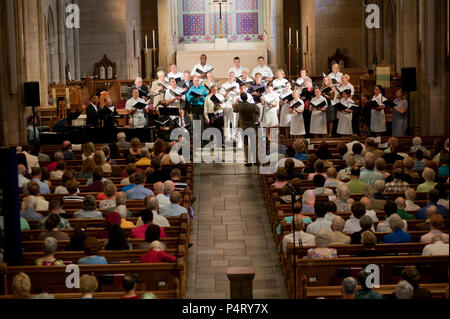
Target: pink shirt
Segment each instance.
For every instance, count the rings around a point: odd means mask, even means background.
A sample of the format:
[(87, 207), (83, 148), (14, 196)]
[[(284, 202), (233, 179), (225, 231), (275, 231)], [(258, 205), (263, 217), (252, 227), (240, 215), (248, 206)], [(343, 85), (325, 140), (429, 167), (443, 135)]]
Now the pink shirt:
[(151, 263), (170, 262), (175, 262), (177, 257), (168, 255), (164, 250), (156, 250), (150, 249), (145, 255), (141, 256), (140, 261), (142, 263)]
[(444, 243), (448, 243), (449, 241), (449, 234), (443, 233), (442, 231), (438, 230), (431, 230), (430, 232), (422, 236), (420, 242), (423, 243), (431, 244), (432, 240), (433, 237), (439, 235), (441, 236), (442, 240)]
[[(130, 238), (145, 239), (145, 234), (149, 224), (145, 224), (145, 225), (140, 226), (131, 230)], [(161, 226), (160, 229), (161, 231), (160, 238), (165, 238), (167, 237), (165, 232), (163, 228)]]
[(286, 181), (282, 181), (284, 182), (276, 182), (271, 185), (271, 186), (275, 186), (273, 187), (279, 190), (283, 189), (283, 188), (288, 182)]

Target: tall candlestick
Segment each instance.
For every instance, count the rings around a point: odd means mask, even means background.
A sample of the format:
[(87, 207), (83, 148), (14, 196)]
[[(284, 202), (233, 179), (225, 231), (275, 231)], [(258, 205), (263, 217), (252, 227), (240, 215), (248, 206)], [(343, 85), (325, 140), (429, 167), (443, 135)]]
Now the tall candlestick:
[(147, 53), (148, 49), (148, 39), (146, 34), (145, 36), (145, 50)]
[(308, 50), (308, 48), (307, 37), (308, 36), (304, 35), (304, 50), (302, 51), (307, 52)]
[(289, 31), (289, 45), (291, 45), (292, 44), (291, 39), (291, 31), (292, 31), (290, 26)]
[(137, 52), (136, 56), (139, 57), (140, 55), (140, 47), (139, 40), (135, 41), (137, 42)]
[(157, 48), (156, 47), (155, 42), (155, 30), (152, 31), (153, 37), (153, 49)]
[(296, 48), (299, 49), (299, 33), (297, 29), (296, 34), (296, 46), (297, 44)]

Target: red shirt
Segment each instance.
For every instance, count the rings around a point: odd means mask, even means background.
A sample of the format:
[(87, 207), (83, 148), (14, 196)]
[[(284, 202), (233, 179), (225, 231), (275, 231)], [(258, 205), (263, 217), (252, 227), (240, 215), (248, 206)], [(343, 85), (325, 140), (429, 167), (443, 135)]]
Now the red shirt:
[(54, 171), (56, 171), (56, 167), (58, 163), (59, 162), (55, 161), (47, 165), (48, 172), (50, 173)]
[(155, 251), (157, 250), (150, 249), (145, 255), (141, 256), (140, 261), (142, 263), (151, 263), (172, 262), (176, 262), (176, 258), (177, 257), (168, 255), (165, 251), (161, 250)]
[(122, 297), (119, 299), (126, 300), (141, 299), (142, 299), (142, 296), (136, 295), (138, 296), (132, 297)]
[(99, 193), (96, 197), (96, 199), (100, 201), (102, 200), (106, 200), (109, 198), (103, 193)]
[[(137, 227), (131, 230), (130, 238), (145, 239), (145, 234), (149, 224), (148, 224)], [(160, 229), (160, 238), (165, 238), (167, 237), (165, 232), (163, 228), (161, 226)]]

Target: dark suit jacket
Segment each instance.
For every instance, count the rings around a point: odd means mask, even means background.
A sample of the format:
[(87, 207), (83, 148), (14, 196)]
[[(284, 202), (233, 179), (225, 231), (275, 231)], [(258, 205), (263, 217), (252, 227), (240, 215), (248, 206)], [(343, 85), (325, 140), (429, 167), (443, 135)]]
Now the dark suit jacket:
[(242, 130), (246, 130), (248, 128), (256, 128), (256, 123), (259, 116), (260, 112), (259, 108), (254, 104), (240, 102), (233, 109), (234, 113), (239, 113), (239, 126)]
[[(191, 135), (193, 131), (193, 124), (191, 118), (187, 115), (186, 116), (185, 114), (184, 119), (185, 128)], [(179, 117), (175, 118), (177, 119), (172, 120), (172, 124), (174, 127), (175, 128), (181, 128), (181, 122)]]
[(87, 117), (86, 124), (88, 126), (93, 125), (97, 127), (99, 124), (99, 117), (100, 109), (98, 106), (98, 112), (95, 108), (91, 103), (86, 109), (86, 113)]

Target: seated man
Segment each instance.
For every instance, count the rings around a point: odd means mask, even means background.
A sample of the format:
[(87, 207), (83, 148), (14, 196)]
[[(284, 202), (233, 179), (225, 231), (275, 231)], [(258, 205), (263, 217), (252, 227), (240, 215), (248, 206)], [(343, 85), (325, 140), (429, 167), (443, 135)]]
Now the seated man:
[[(321, 231), (331, 232), (332, 231), (331, 226), (331, 222), (325, 219), (324, 217), (326, 213), (327, 209), (327, 206), (322, 202), (316, 202), (315, 205), (315, 213), (317, 217), (317, 219), (307, 227), (307, 233), (315, 235), (319, 233)], [(315, 177), (320, 176), (322, 175), (316, 175), (317, 176)], [(322, 177), (324, 180), (323, 176)]]
[(434, 189), (433, 188), (430, 192), (429, 190), (428, 197), (429, 201), (426, 206), (418, 210), (416, 214), (416, 219), (425, 219), (426, 217), (426, 209), (430, 206), (432, 205), (437, 207), (437, 212), (445, 218), (449, 218), (447, 217), (449, 216), (447, 208), (445, 207), (436, 203), (439, 201), (439, 191)]
[(324, 176), (320, 174), (316, 175), (315, 175), (313, 179), (314, 186), (316, 186), (317, 187), (313, 190), (312, 190), (315, 196), (322, 195), (333, 195), (333, 191), (330, 189), (324, 187), (325, 182), (326, 180)]
[(71, 142), (66, 140), (66, 141), (63, 142), (62, 148), (63, 160), (75, 160), (75, 158), (74, 154), (72, 150), (72, 146)]
[(154, 192), (156, 196), (155, 198), (158, 200), (159, 207), (160, 209), (168, 207), (171, 204), (170, 199), (170, 194), (168, 198), (164, 192), (165, 191), (165, 187), (164, 183), (160, 182), (158, 182), (154, 184)]
[(125, 293), (120, 299), (127, 300), (127, 299), (131, 300), (134, 299), (142, 299), (142, 296), (136, 294), (137, 282), (137, 275), (127, 274), (123, 277), (122, 281), (122, 285), (124, 289)]
[(145, 181), (146, 177), (144, 172), (140, 172), (135, 175), (134, 187), (126, 192), (128, 201), (129, 200), (143, 200), (148, 195), (153, 195), (153, 191), (149, 189), (144, 186)]
[(188, 213), (186, 208), (182, 206), (181, 207), (182, 201), (182, 194), (176, 191), (171, 195), (170, 200), (171, 204), (167, 207), (163, 209), (160, 209), (160, 214), (165, 217), (177, 217)]
[(342, 299), (355, 299), (355, 296), (358, 288), (358, 284), (356, 280), (352, 277), (346, 277), (342, 282)]
[(344, 219), (340, 216), (335, 216), (332, 221), (331, 228), (332, 232), (330, 233), (331, 239), (331, 246), (343, 244), (343, 245), (347, 245), (350, 244), (351, 240), (350, 236), (344, 234), (343, 231), (345, 224), (345, 223)]
[(26, 219), (28, 221), (36, 220), (39, 221), (43, 221), (44, 217), (40, 214), (36, 212), (37, 204), (37, 198), (34, 196), (29, 196), (24, 199), (24, 210), (22, 210), (20, 214), (22, 218)]

